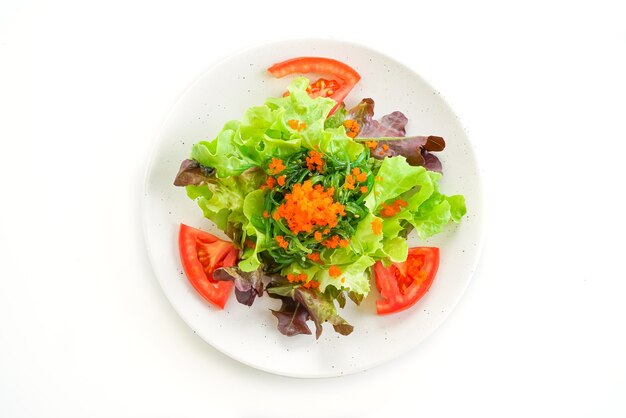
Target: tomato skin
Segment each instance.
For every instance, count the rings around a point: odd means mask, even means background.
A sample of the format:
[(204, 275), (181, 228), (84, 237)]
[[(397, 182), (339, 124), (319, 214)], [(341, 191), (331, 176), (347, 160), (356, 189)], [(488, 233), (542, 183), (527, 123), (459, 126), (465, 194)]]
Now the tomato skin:
[(358, 72), (346, 64), (333, 59), (321, 57), (298, 57), (272, 65), (267, 71), (275, 77), (280, 78), (294, 73), (305, 74), (311, 73), (332, 76), (331, 78), (340, 80), (340, 86), (330, 97), (338, 103), (330, 112), (330, 116), (335, 110), (361, 78)]
[(430, 288), (438, 270), (440, 256), (438, 247), (416, 247), (409, 249), (407, 261), (400, 263), (394, 263), (388, 267), (384, 267), (380, 261), (374, 265), (376, 284), (382, 298), (376, 302), (377, 313), (383, 315), (402, 311), (416, 304)]
[(234, 282), (226, 281), (215, 281), (212, 276), (216, 268), (232, 266), (236, 264), (239, 252), (230, 242), (224, 241), (204, 231), (186, 225), (181, 223), (179, 233), (179, 251), (185, 273), (191, 284), (201, 296), (221, 309), (223, 308), (230, 295)]

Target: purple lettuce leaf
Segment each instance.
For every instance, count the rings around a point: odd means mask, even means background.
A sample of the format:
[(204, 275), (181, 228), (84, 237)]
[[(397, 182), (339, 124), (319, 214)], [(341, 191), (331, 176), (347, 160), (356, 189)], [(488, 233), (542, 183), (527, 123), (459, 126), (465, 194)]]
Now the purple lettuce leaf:
[(365, 295), (351, 291), (348, 293), (348, 297), (358, 306), (362, 301)]
[(295, 287), (286, 280), (279, 277), (273, 279), (266, 288), (269, 297), (281, 300), (281, 307), (277, 310), (270, 309), (272, 313), (278, 320), (277, 328), (283, 335), (292, 336), (303, 334), (310, 335), (311, 331), (306, 323), (310, 316), (306, 308), (298, 302), (294, 300)]
[(247, 306), (251, 306), (257, 296), (261, 297), (263, 294), (263, 273), (259, 270), (248, 272), (244, 272), (236, 267), (223, 267), (215, 270), (213, 274), (213, 279), (220, 281), (233, 281), (235, 285), (235, 295), (238, 302)]
[(204, 166), (192, 159), (186, 159), (181, 164), (173, 185), (178, 186), (199, 185), (207, 182), (213, 176), (215, 171), (213, 168)]
[(337, 314), (335, 305), (332, 300), (326, 295), (314, 289), (307, 289), (300, 287), (294, 291), (294, 299), (302, 304), (308, 312), (316, 327), (316, 339), (319, 339), (323, 329), (321, 324), (327, 321), (331, 323), (335, 331), (342, 335), (348, 335), (353, 331), (353, 327), (347, 321)]
[(279, 299), (283, 302), (279, 311), (271, 310), (278, 319), (278, 328), (281, 333), (288, 336), (311, 333), (306, 321), (310, 319), (314, 322), (316, 329), (316, 337), (318, 340), (323, 330), (322, 324), (330, 321), (335, 331), (343, 335), (348, 335), (353, 331), (353, 327), (337, 314), (336, 308), (331, 297), (314, 289), (307, 289), (300, 286), (295, 286), (283, 280), (277, 280), (268, 285), (267, 290), (270, 297)]
[(442, 165), (441, 161), (433, 154), (426, 150), (422, 150), (421, 153), (424, 161), (422, 165), (428, 170), (436, 172), (443, 174)]
[(309, 313), (303, 305), (288, 297), (278, 297), (283, 301), (279, 310), (271, 310), (272, 314), (278, 319), (277, 329), (284, 335), (291, 336), (302, 334), (310, 335), (312, 332), (306, 323), (309, 318)]
[(402, 112), (396, 111), (384, 116), (378, 121), (374, 119), (374, 101), (370, 98), (366, 98), (349, 111), (346, 117), (359, 122), (360, 130), (355, 140), (362, 142), (376, 142), (376, 146), (371, 153), (372, 157), (379, 159), (401, 155), (405, 157), (410, 165), (417, 166), (424, 166), (427, 170), (442, 172), (442, 166), (440, 161), (432, 152), (442, 151), (445, 147), (445, 142), (443, 138), (438, 136), (416, 136), (406, 137), (405, 127), (408, 120)]
[(383, 116), (380, 121), (374, 120), (374, 101), (370, 98), (365, 98), (347, 113), (347, 118), (355, 120), (360, 124), (360, 130), (358, 136), (370, 138), (379, 137), (404, 137), (406, 133), (405, 127), (408, 121), (405, 115), (399, 111), (395, 111), (390, 114)]
[[(432, 153), (445, 149), (445, 142), (443, 138), (438, 136), (411, 136), (413, 137), (395, 138), (376, 138), (376, 147), (372, 149), (371, 155), (375, 158), (380, 159), (387, 157), (399, 156), (404, 156), (409, 164), (413, 166), (422, 166), (431, 171), (442, 172), (442, 166), (440, 160)], [(372, 141), (373, 139), (358, 137), (354, 139), (361, 142), (366, 141)]]

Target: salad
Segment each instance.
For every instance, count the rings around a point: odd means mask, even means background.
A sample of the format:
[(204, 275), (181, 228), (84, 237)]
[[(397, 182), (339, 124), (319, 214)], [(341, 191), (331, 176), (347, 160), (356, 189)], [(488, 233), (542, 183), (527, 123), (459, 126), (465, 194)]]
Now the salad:
[(349, 65), (329, 58), (301, 57), (275, 64), (267, 70), (276, 77), (296, 75), (286, 89), (259, 106), (250, 107), (240, 120), (228, 121), (212, 141), (200, 141), (192, 146), (190, 157), (182, 162), (173, 184), (185, 187), (187, 196), (195, 201), (206, 217), (217, 225), (232, 241), (226, 241), (187, 225), (180, 225), (179, 246), (183, 267), (190, 282), (203, 297), (221, 309), (226, 304), (234, 288), (237, 301), (248, 306), (265, 294), (281, 302), (273, 312), (279, 331), (285, 335), (312, 334), (308, 320), (314, 323), (318, 339), (324, 322), (329, 322), (337, 333), (348, 335), (354, 329), (337, 311), (348, 303), (358, 304), (371, 293), (371, 282), (375, 283), (380, 295), (376, 303), (377, 314), (395, 313), (413, 306), (428, 290), (436, 275), (440, 258), (439, 249), (434, 247), (408, 247), (407, 234), (414, 232), (422, 241), (440, 232), (451, 222), (459, 222), (467, 211), (463, 195), (444, 195), (438, 190), (443, 168), (436, 154), (445, 148), (445, 140), (438, 136), (407, 136), (405, 128), (408, 121), (403, 113), (395, 111), (377, 120), (374, 116), (374, 100), (366, 97), (351, 109), (342, 102), (361, 78)]

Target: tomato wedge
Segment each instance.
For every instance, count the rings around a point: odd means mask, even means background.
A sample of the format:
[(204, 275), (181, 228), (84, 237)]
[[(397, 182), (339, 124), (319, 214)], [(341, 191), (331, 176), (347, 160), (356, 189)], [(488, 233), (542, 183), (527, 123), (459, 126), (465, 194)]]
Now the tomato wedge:
[(388, 267), (384, 267), (380, 261), (374, 265), (376, 284), (382, 298), (376, 302), (377, 313), (381, 315), (402, 311), (412, 306), (423, 297), (430, 287), (438, 270), (439, 262), (439, 249), (435, 247), (416, 247), (409, 249), (407, 260), (401, 263), (394, 263)]
[(236, 264), (238, 256), (238, 251), (231, 242), (224, 241), (208, 233), (181, 223), (179, 233), (179, 250), (184, 270), (190, 282), (202, 297), (211, 302), (222, 310), (233, 288), (233, 282), (227, 281), (217, 281), (213, 279), (213, 272), (220, 267), (228, 267)]
[(326, 96), (331, 98), (338, 103), (330, 112), (331, 115), (339, 105), (358, 82), (361, 77), (353, 68), (344, 63), (333, 59), (321, 57), (301, 57), (288, 60), (273, 65), (267, 70), (275, 77), (280, 78), (292, 74), (309, 74), (311, 73), (330, 77), (331, 80), (321, 79), (314, 83), (313, 86), (322, 80), (326, 83), (336, 83), (338, 88), (332, 89), (333, 93)]
[(335, 93), (341, 86), (336, 80), (329, 80), (321, 78), (309, 85), (306, 90), (312, 98), (321, 97), (332, 97)]

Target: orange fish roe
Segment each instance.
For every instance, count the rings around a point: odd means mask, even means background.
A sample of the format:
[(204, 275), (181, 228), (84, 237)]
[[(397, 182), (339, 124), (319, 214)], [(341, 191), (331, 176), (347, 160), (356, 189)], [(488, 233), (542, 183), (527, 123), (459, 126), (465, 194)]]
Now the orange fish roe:
[(382, 221), (378, 218), (376, 218), (371, 224), (373, 233), (376, 235), (380, 235), (382, 232)]
[(287, 278), (290, 283), (299, 282), (306, 282), (306, 281), (308, 278), (306, 274), (303, 273), (298, 275), (297, 276), (293, 274), (289, 274), (288, 273)]
[(330, 238), (322, 242), (322, 246), (333, 249), (338, 247), (338, 246), (343, 248), (348, 246), (349, 245), (349, 241), (345, 239), (341, 239), (341, 237), (337, 235), (335, 235)]
[(382, 147), (382, 150), (386, 152), (387, 151), (389, 150), (389, 146), (386, 144), (382, 144), (381, 149)]
[(254, 249), (256, 247), (256, 243), (253, 241), (249, 239), (246, 239), (244, 243), (245, 247), (248, 248)]
[(310, 260), (315, 262), (319, 262), (320, 260), (320, 254), (315, 252), (312, 253), (307, 255), (306, 257)]
[(367, 177), (367, 174), (361, 171), (359, 167), (356, 167), (352, 169), (352, 173), (355, 178), (358, 182), (362, 182), (366, 181)]
[(282, 159), (272, 158), (272, 160), (269, 165), (269, 169), (272, 174), (277, 174), (284, 170), (286, 168), (283, 163)]
[(341, 283), (345, 283), (345, 279), (343, 276), (340, 281)]
[(272, 215), (273, 219), (277, 221), (280, 219), (280, 215), (276, 212), (275, 211)]
[(270, 217), (269, 213), (266, 209), (263, 213), (263, 217), (267, 219), (268, 218)]
[(381, 176), (377, 176), (376, 175), (375, 180), (379, 182), (383, 182), (384, 178)]
[(377, 148), (378, 144), (376, 141), (365, 141), (365, 145), (373, 151)]
[(322, 239), (322, 233), (318, 231), (317, 230), (314, 234), (314, 238), (318, 241), (321, 241)]
[(380, 216), (385, 217), (390, 217), (394, 216), (397, 212), (395, 207), (386, 205), (384, 202), (382, 205), (382, 208), (380, 212)]
[(341, 269), (339, 267), (332, 265), (329, 270), (329, 274), (330, 276), (335, 278), (339, 277), (342, 273)]
[(363, 182), (367, 180), (367, 174), (361, 171), (359, 167), (352, 168), (351, 174), (346, 175), (345, 179), (344, 188), (350, 190), (355, 190), (355, 182)]
[(323, 234), (328, 234), (330, 233), (330, 229), (326, 228), (325, 230), (324, 228)]
[(306, 129), (306, 123), (302, 122), (298, 121), (300, 120), (290, 119), (292, 120), (288, 120), (287, 123), (291, 129), (293, 129), (297, 131), (301, 131), (305, 129)]
[(340, 238), (338, 235), (334, 235), (334, 236), (322, 242), (322, 246), (329, 248), (337, 248), (339, 245)]
[(353, 176), (349, 174), (345, 176), (345, 182), (343, 186), (344, 189), (350, 190), (354, 190), (355, 188), (355, 180)]
[(346, 129), (346, 135), (351, 138), (355, 138), (359, 131), (360, 131), (360, 127), (359, 123), (355, 120), (344, 120), (343, 125)]
[(382, 204), (382, 208), (379, 214), (383, 217), (391, 217), (395, 215), (402, 210), (402, 208), (406, 207), (408, 203), (400, 199), (395, 200), (391, 205), (388, 205), (384, 203)]
[(287, 248), (289, 244), (284, 238), (282, 235), (278, 235), (275, 239), (280, 247), (284, 249), (286, 249)]
[(311, 232), (315, 226), (327, 226), (332, 228), (337, 225), (339, 216), (345, 216), (344, 206), (333, 199), (334, 191), (332, 187), (326, 190), (320, 184), (313, 186), (311, 180), (307, 180), (301, 184), (295, 184), (292, 189), (291, 193), (286, 194), (284, 202), (278, 207), (276, 213), (287, 221), (288, 226), (292, 232), (296, 234), (300, 232)]
[(267, 178), (266, 183), (266, 187), (271, 188), (275, 187), (276, 183), (276, 179), (275, 178), (270, 176), (270, 177)]
[(308, 282), (307, 282), (302, 285), (305, 288), (312, 288), (314, 289), (319, 288), (320, 284), (318, 281), (312, 280)]
[(307, 167), (309, 170), (314, 171), (322, 172), (324, 164), (323, 159), (322, 161), (323, 154), (315, 150), (311, 150), (308, 154), (310, 156), (306, 157)]
[(286, 176), (284, 175), (277, 177), (277, 182), (279, 186), (284, 186), (285, 184)]
[(364, 186), (360, 187), (360, 191), (363, 195), (364, 194), (368, 192), (368, 188), (367, 186)]

